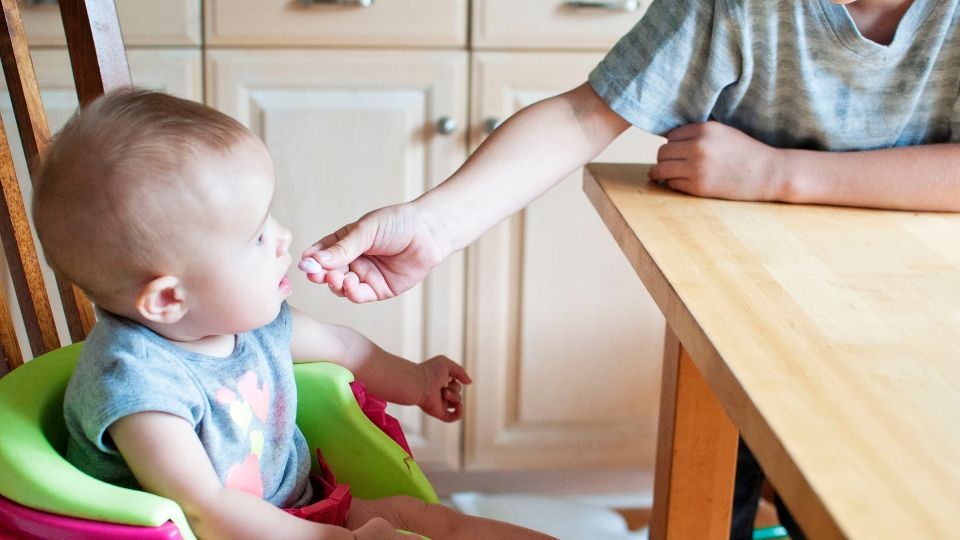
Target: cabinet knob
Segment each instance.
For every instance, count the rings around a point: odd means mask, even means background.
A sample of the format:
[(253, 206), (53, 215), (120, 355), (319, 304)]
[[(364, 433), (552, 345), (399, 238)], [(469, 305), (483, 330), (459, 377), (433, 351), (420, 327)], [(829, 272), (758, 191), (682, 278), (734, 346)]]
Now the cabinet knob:
[(640, 9), (640, 0), (567, 0), (563, 2), (564, 6), (570, 8), (589, 8), (631, 12)]
[(325, 5), (343, 5), (367, 8), (372, 6), (375, 0), (300, 0), (300, 4), (304, 6)]
[(489, 117), (485, 119), (483, 124), (485, 133), (490, 135), (502, 122), (498, 118), (494, 117)]
[(456, 121), (453, 117), (443, 116), (436, 122), (436, 126), (437, 132), (443, 135), (448, 135), (452, 134), (456, 130), (458, 126)]

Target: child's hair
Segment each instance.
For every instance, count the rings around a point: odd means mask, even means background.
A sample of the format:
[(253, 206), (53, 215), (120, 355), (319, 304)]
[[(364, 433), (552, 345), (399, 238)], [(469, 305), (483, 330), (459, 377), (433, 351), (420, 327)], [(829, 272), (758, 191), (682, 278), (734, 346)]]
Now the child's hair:
[(202, 182), (206, 168), (224, 162), (256, 138), (250, 131), (230, 117), (204, 105), (161, 93), (126, 87), (105, 94), (74, 115), (52, 141), (43, 159), (33, 198), (33, 214), (38, 235), (49, 264), (66, 279), (80, 286), (97, 304), (106, 304), (124, 294), (134, 292), (159, 274), (177, 273), (178, 251), (189, 249), (182, 242), (199, 223), (183, 223), (216, 209), (208, 207)]

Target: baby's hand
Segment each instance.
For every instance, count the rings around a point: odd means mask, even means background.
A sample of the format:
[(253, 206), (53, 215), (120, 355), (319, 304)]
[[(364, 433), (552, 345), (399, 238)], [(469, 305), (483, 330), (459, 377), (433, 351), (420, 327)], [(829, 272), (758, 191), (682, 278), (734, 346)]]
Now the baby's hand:
[(472, 381), (463, 368), (445, 356), (439, 355), (419, 364), (423, 376), (422, 381), (423, 391), (418, 405), (428, 414), (446, 422), (452, 422), (461, 418), (463, 412), (462, 407), (461, 384), (470, 384)]

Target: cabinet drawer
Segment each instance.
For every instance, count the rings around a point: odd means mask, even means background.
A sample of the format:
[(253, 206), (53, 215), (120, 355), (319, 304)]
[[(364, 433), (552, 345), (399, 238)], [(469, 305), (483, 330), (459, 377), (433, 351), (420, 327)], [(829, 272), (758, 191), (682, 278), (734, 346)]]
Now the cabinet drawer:
[(651, 0), (583, 0), (577, 1), (555, 0), (473, 0), (472, 44), (475, 48), (560, 49), (607, 50), (639, 20)]
[(467, 21), (467, 0), (206, 0), (206, 37), (209, 45), (321, 45), (380, 46), (384, 45), (462, 47), (466, 45)]
[[(148, 45), (164, 45), (175, 46), (200, 45), (200, 0), (116, 0), (116, 4), (124, 41), (127, 46)], [(58, 6), (48, 0), (21, 0), (20, 4), (21, 14), (29, 43), (33, 45), (66, 46), (65, 38)]]

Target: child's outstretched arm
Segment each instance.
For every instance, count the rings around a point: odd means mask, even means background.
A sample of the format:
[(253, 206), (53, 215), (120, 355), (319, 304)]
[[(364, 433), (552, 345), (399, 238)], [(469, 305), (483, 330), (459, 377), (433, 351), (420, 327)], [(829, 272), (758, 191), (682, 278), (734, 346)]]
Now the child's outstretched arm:
[(605, 149), (629, 124), (619, 116), (586, 83), (573, 90), (526, 107), (499, 126), (449, 179), (412, 202), (377, 210), (325, 237), (304, 252), (301, 267), (315, 283), (327, 283), (333, 292), (356, 302), (381, 300), (398, 295), (421, 281), (429, 271), (451, 253), (463, 248), (496, 224), (528, 204)]
[(668, 142), (659, 151), (657, 164), (650, 172), (651, 179), (666, 182), (671, 188), (699, 196), (744, 200), (763, 200), (923, 211), (960, 211), (960, 144), (939, 144), (853, 152), (833, 152), (774, 148), (753, 139), (737, 129), (715, 122), (681, 126), (667, 135)]
[(296, 361), (330, 361), (348, 368), (359, 381), (363, 382), (372, 394), (388, 401), (403, 405), (417, 405), (430, 415), (447, 422), (457, 421), (463, 415), (461, 391), (462, 384), (468, 384), (472, 381), (463, 368), (445, 356), (436, 356), (418, 364), (385, 351), (358, 332), (347, 327), (322, 323), (292, 307), (293, 327), (291, 351)]
[(109, 427), (110, 436), (139, 483), (147, 491), (173, 500), (180, 505), (197, 537), (203, 539), (254, 539), (271, 538), (349, 540), (367, 538), (386, 538), (407, 539), (412, 538), (396, 532), (388, 523), (382, 520), (371, 521), (353, 532), (343, 528), (315, 523), (290, 515), (256, 496), (242, 491), (223, 487), (197, 435), (190, 424), (182, 418), (162, 412), (143, 412), (120, 418)]

